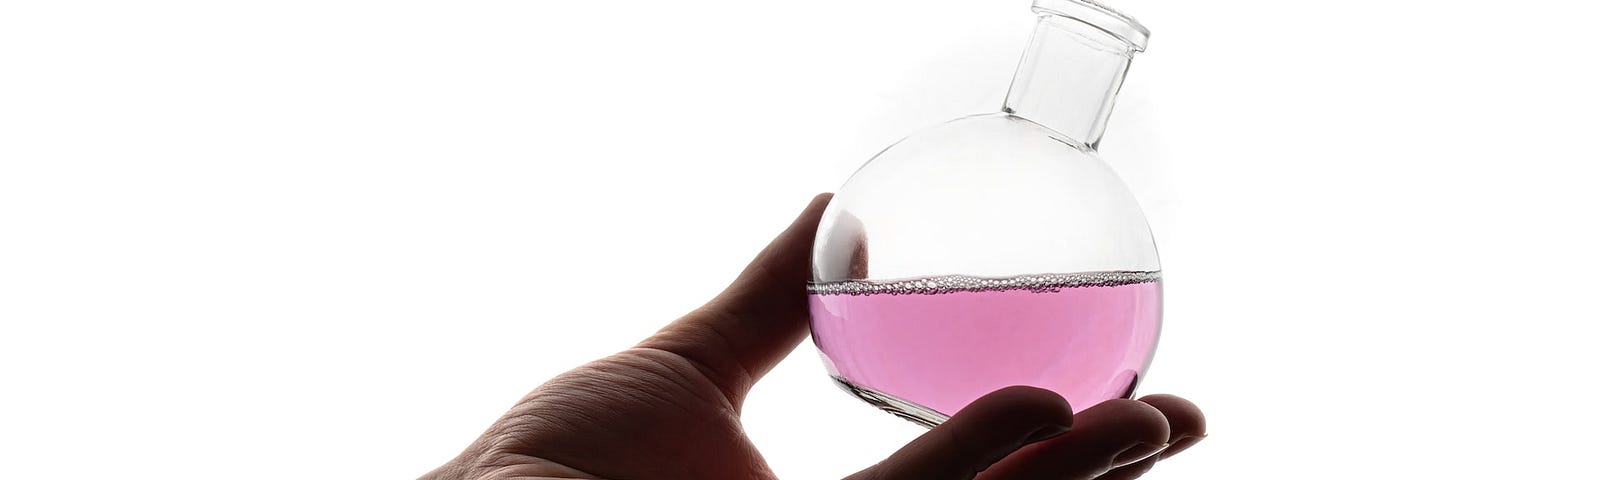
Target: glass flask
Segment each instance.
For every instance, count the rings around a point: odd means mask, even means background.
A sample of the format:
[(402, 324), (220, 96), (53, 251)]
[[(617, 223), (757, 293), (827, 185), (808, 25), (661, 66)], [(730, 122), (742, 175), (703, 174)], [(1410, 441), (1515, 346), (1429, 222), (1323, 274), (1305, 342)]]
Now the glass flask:
[(1056, 391), (1078, 411), (1109, 399), (1130, 397), (1152, 358), (1161, 323), (1161, 286), (1158, 256), (1148, 225), (1133, 195), (1097, 154), (1097, 147), (1133, 54), (1144, 50), (1149, 32), (1132, 18), (1086, 0), (1037, 0), (1032, 8), (1040, 17), (1012, 82), (1002, 112), (961, 118), (915, 133), (876, 155), (841, 186), (824, 214), (815, 240), (809, 296), (813, 337), (831, 377), (846, 390), (877, 407), (926, 426), (935, 426), (978, 397), (1008, 385), (1029, 385)]

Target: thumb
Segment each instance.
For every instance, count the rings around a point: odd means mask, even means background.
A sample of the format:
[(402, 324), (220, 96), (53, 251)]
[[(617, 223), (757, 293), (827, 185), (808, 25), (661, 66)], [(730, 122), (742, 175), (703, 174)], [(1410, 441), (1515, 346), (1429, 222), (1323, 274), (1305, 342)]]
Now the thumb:
[(674, 322), (643, 342), (638, 347), (662, 349), (682, 356), (699, 364), (736, 406), (755, 381), (788, 354), (807, 335), (809, 318), (805, 287), (810, 275), (810, 253), (820, 218), (832, 195), (822, 194), (815, 197), (787, 229), (771, 242), (725, 291), (709, 303)]
[(976, 400), (948, 420), (913, 441), (882, 462), (852, 476), (846, 480), (968, 480), (1022, 446), (1066, 433), (1072, 425), (1072, 411), (1067, 402), (1054, 392), (1034, 387), (1013, 386), (998, 390)]

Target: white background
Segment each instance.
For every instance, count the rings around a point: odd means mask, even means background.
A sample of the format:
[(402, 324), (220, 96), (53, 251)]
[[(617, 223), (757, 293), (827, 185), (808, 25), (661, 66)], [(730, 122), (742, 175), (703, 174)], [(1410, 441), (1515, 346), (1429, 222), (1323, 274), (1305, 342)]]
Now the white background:
[[(556, 373), (627, 346), (716, 293), (815, 192), (831, 190), (880, 147), (927, 124), (997, 108), (1033, 21), (1026, 0), (617, 1), (603, 2), (5, 2), (0, 9), (0, 474), (9, 478), (411, 478), (450, 458), (520, 395)], [(1167, 329), (1145, 392), (1178, 392), (1207, 409), (1213, 436), (1148, 478), (1582, 478), (1594, 475), (1595, 315), (1597, 114), (1596, 7), (1586, 2), (1393, 1), (1345, 2), (1133, 0), (1115, 4), (1152, 28), (1151, 49), (1137, 59), (1102, 150), (1143, 202), (1160, 243), (1168, 281)], [(747, 430), (785, 478), (836, 478), (879, 460), (920, 430), (860, 404), (831, 386), (808, 343), (759, 385), (748, 405)]]

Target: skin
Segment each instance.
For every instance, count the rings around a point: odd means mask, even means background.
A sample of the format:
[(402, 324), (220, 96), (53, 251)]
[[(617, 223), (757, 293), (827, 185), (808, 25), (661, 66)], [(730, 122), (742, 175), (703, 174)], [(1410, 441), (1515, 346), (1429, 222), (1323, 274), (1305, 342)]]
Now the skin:
[[(741, 428), (740, 413), (743, 399), (756, 382), (808, 335), (808, 313), (804, 289), (809, 273), (810, 246), (821, 214), (831, 195), (818, 195), (788, 229), (777, 237), (724, 292), (702, 307), (673, 322), (634, 347), (562, 374), (529, 393), (459, 456), (421, 478), (435, 480), (475, 479), (772, 479), (776, 477)], [(1205, 438), (1205, 418), (1194, 404), (1173, 395), (1154, 395), (1135, 400), (1110, 400), (1074, 415), (1066, 401), (1052, 391), (1015, 385), (984, 396), (886, 459), (851, 476), (846, 480), (1045, 479), (1131, 479)]]

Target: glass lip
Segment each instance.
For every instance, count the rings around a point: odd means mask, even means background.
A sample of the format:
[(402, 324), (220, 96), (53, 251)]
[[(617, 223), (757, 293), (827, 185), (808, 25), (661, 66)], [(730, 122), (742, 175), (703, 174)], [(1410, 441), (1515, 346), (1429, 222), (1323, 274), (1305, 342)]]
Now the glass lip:
[(1032, 9), (1040, 15), (1056, 15), (1075, 19), (1101, 30), (1125, 42), (1136, 52), (1144, 52), (1150, 34), (1149, 30), (1134, 18), (1091, 0), (1035, 0)]

